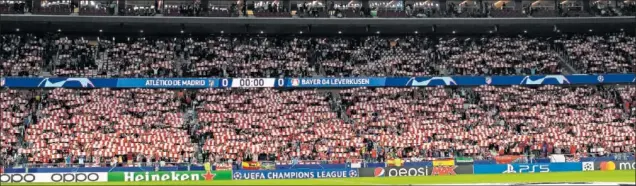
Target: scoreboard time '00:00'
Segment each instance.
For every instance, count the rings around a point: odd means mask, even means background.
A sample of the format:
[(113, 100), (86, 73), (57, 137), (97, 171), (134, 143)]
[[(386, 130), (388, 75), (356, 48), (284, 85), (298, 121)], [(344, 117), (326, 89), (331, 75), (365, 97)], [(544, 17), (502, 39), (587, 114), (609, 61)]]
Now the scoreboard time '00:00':
[(221, 87), (234, 87), (232, 88), (239, 87), (249, 88), (252, 87), (284, 87), (285, 85), (285, 79), (279, 78), (235, 78), (231, 79), (221, 79)]

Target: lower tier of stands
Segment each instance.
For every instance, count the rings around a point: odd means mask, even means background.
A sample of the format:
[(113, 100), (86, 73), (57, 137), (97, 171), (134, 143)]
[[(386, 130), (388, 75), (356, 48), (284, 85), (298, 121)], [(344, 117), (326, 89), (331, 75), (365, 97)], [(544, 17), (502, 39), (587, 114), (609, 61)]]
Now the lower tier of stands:
[(636, 90), (635, 86), (558, 86), (547, 85), (535, 87), (514, 86), (504, 87), (487, 86), (471, 87), (381, 88), (358, 88), (329, 90), (229, 89), (175, 90), (155, 89), (58, 89), (38, 90), (0, 89), (1, 131), (2, 147), (0, 157), (5, 165), (25, 163), (39, 163), (82, 162), (96, 164), (121, 161), (146, 162), (166, 161), (171, 162), (266, 160), (289, 161), (293, 159), (310, 160), (331, 160), (364, 159), (372, 162), (394, 157), (422, 159), (445, 157), (470, 156), (487, 159), (497, 155), (530, 155), (541, 157), (551, 154), (570, 154), (580, 157), (597, 154), (633, 152), (636, 144), (634, 129), (636, 121)]

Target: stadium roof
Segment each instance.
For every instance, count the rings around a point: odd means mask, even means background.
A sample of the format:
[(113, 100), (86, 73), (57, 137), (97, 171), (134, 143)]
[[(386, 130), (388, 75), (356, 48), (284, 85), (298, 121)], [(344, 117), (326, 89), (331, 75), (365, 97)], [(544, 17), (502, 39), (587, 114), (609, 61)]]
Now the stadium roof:
[(378, 32), (385, 34), (407, 34), (412, 33), (429, 34), (433, 33), (450, 34), (454, 31), (458, 34), (485, 34), (494, 30), (496, 25), (499, 33), (521, 33), (525, 31), (536, 34), (555, 32), (555, 25), (561, 32), (589, 32), (590, 29), (597, 33), (614, 32), (623, 29), (627, 31), (636, 29), (636, 17), (570, 17), (548, 18), (436, 18), (424, 19), (402, 18), (293, 18), (230, 18), (200, 17), (151, 17), (129, 16), (82, 16), (28, 15), (1, 15), (0, 20), (1, 28), (3, 33), (11, 32), (18, 28), (24, 32), (34, 33), (55, 31), (59, 29), (67, 33), (96, 33), (100, 30), (112, 34), (122, 34), (139, 33), (142, 29), (145, 34), (172, 35), (184, 32), (192, 34), (228, 33), (241, 34), (258, 34), (262, 32), (266, 34), (297, 34), (301, 31), (305, 34), (337, 34), (339, 30), (344, 34), (374, 34)]

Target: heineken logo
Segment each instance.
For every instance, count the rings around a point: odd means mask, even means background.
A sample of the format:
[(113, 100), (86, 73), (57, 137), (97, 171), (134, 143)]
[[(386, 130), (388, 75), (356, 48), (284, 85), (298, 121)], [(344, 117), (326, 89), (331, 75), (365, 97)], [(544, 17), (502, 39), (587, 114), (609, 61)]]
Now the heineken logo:
[(205, 174), (193, 173), (185, 172), (176, 172), (172, 171), (172, 172), (125, 172), (123, 177), (125, 182), (133, 182), (156, 181), (203, 181), (201, 180), (210, 181), (215, 179), (216, 174), (206, 170)]
[(232, 171), (213, 171), (209, 169), (204, 170), (206, 171), (173, 171), (141, 172), (112, 172), (108, 173), (108, 181), (111, 182), (142, 182), (165, 181), (201, 181), (224, 180), (232, 180)]
[(203, 176), (207, 182), (208, 181), (213, 180), (216, 175), (216, 174), (211, 173), (210, 171), (206, 171), (206, 175), (205, 173)]

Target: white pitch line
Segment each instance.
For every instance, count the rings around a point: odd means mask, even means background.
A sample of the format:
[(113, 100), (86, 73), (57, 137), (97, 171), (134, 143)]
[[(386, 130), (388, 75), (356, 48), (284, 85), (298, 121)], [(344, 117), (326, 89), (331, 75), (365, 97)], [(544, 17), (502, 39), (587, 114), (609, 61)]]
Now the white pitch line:
[(625, 182), (592, 182), (590, 183), (484, 183), (462, 184), (411, 184), (409, 185), (416, 186), (424, 186), (443, 185), (447, 186), (454, 185), (462, 186), (467, 185), (516, 185), (537, 186), (587, 186), (600, 185), (604, 185), (608, 186), (609, 185), (630, 184), (634, 184), (635, 183)]
[[(543, 184), (539, 183), (482, 183), (460, 184), (401, 184), (399, 185), (420, 186), (433, 186), (437, 185), (442, 186), (448, 186), (455, 185), (459, 186), (476, 185), (498, 185), (502, 186), (509, 185), (515, 185), (540, 186), (583, 186), (604, 185), (608, 185), (631, 184), (635, 184), (628, 182), (619, 182), (621, 183), (613, 182), (593, 182), (591, 183), (569, 183), (571, 184), (565, 183), (551, 183), (553, 184), (547, 183)], [(353, 185), (360, 185), (358, 184), (367, 185), (385, 186), (389, 186), (392, 184), (385, 184), (369, 183), (363, 182), (349, 181), (338, 179), (316, 179), (314, 180), (333, 182), (348, 184)]]
[(510, 183), (472, 183), (470, 184), (410, 184), (413, 185), (510, 185)]

